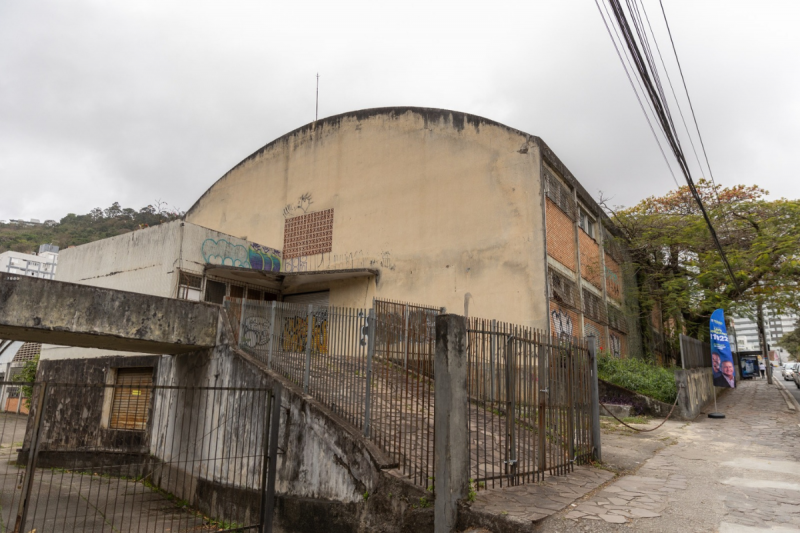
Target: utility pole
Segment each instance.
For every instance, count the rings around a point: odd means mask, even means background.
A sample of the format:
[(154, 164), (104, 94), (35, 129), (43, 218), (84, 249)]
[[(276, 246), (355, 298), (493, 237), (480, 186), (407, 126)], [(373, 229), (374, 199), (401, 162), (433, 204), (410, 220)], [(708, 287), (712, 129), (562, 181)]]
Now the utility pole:
[(772, 373), (772, 364), (768, 357), (768, 347), (766, 342), (766, 338), (764, 326), (764, 316), (762, 303), (759, 301), (757, 304), (757, 324), (760, 346), (763, 359), (766, 366), (766, 375), (767, 373), (768, 384), (773, 384)]
[(319, 91), (319, 75), (317, 72), (316, 78), (317, 82), (316, 87), (316, 102), (315, 119), (315, 123), (318, 119), (318, 115)]

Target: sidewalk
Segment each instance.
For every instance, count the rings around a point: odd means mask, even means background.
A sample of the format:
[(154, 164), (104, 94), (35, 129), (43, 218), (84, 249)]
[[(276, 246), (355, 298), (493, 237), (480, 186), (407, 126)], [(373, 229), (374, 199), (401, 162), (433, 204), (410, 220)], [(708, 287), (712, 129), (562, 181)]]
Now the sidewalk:
[(703, 532), (800, 531), (800, 417), (797, 410), (791, 410), (778, 386), (758, 380), (741, 382), (739, 388), (721, 396), (717, 409), (728, 417), (723, 420), (712, 420), (701, 415), (694, 423), (670, 426), (661, 434), (671, 443), (642, 465), (635, 474), (621, 477), (541, 523), (537, 530), (561, 532), (604, 531)]

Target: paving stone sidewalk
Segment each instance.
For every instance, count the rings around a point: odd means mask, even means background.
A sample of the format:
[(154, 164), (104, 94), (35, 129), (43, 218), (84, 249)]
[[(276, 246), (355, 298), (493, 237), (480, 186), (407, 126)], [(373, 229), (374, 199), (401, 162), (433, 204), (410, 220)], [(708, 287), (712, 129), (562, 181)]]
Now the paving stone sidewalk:
[(538, 528), (542, 531), (660, 531), (691, 532), (695, 531), (746, 532), (759, 531), (800, 532), (800, 419), (796, 410), (790, 410), (777, 385), (768, 385), (765, 380), (741, 382), (739, 388), (724, 395), (718, 402), (718, 410), (726, 414), (726, 420), (715, 420), (700, 416), (695, 422), (666, 430), (676, 443), (661, 450), (633, 475), (623, 476), (580, 501), (571, 504), (569, 509), (544, 520)]

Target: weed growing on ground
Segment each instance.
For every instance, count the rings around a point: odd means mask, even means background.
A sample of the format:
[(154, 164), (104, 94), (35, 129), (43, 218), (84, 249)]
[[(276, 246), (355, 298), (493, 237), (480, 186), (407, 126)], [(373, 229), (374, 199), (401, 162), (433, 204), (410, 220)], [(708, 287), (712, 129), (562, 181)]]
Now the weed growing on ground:
[(661, 367), (638, 358), (617, 358), (607, 354), (600, 354), (597, 359), (598, 367), (598, 377), (607, 382), (656, 399), (669, 404), (673, 403), (677, 395), (677, 390), (675, 382), (673, 369)]

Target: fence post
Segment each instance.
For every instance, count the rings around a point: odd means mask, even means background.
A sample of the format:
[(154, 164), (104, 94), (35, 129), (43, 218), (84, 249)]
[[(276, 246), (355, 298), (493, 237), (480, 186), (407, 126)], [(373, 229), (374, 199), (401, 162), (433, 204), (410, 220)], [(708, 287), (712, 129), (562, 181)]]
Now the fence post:
[(681, 361), (682, 369), (686, 369), (686, 352), (684, 339), (684, 335), (680, 333), (679, 337), (680, 347)]
[(246, 299), (244, 294), (243, 296), (240, 310), (239, 331), (237, 342), (237, 346), (240, 348), (244, 348), (244, 342), (243, 335), (244, 331), (245, 313), (245, 305)]
[[(29, 446), (27, 466), (25, 471), (14, 531), (14, 533), (21, 533), (25, 531), (25, 525), (31, 498), (33, 479), (35, 472), (39, 441), (43, 417), (46, 395), (47, 383), (42, 381), (35, 397), (37, 402), (31, 406), (35, 409), (35, 413)], [(22, 403), (22, 394), (20, 385), (19, 403)]]
[(574, 385), (573, 381), (576, 375), (575, 368), (575, 346), (571, 345), (567, 351), (567, 398), (568, 404), (567, 409), (568, 417), (567, 421), (568, 443), (569, 462), (567, 466), (567, 472), (573, 471), (575, 458), (575, 431), (574, 424), (575, 418)]
[(450, 533), (454, 531), (457, 521), (458, 501), (466, 497), (469, 489), (469, 431), (468, 422), (469, 414), (467, 384), (467, 329), (465, 317), (449, 314), (436, 316), (436, 344), (434, 366), (436, 381), (434, 392), (434, 428), (435, 476), (434, 533)]
[(539, 337), (542, 341), (538, 345), (538, 358), (537, 362), (538, 372), (538, 381), (537, 385), (538, 393), (538, 443), (539, 447), (538, 456), (538, 472), (543, 478), (546, 467), (546, 461), (547, 457), (546, 448), (546, 433), (547, 395), (549, 391), (549, 382), (547, 364), (549, 353), (549, 347), (548, 338), (545, 334)]
[(590, 336), (588, 340), (589, 355), (592, 367), (591, 379), (592, 421), (592, 433), (593, 455), (593, 460), (601, 462), (601, 445), (600, 422), (599, 390), (595, 340), (594, 336)]
[(368, 319), (368, 339), (366, 375), (365, 407), (364, 424), (364, 436), (368, 438), (370, 434), (371, 401), (372, 369), (372, 364), (375, 348), (376, 316), (374, 307), (369, 310)]
[(409, 311), (407, 303), (404, 307), (404, 369), (407, 370), (408, 368), (408, 356), (409, 320)]
[(313, 337), (313, 305), (309, 303), (307, 317), (307, 325), (306, 354), (304, 374), (303, 390), (304, 394), (308, 394), (310, 377), (311, 353), (311, 348)]
[(507, 336), (506, 342), (506, 373), (507, 415), (506, 419), (507, 433), (507, 442), (506, 473), (509, 478), (509, 485), (516, 485), (516, 461), (517, 463), (515, 434), (516, 419), (515, 404), (516, 396), (516, 356), (515, 330)]
[(270, 330), (269, 334), (270, 342), (269, 340), (268, 363), (268, 369), (272, 370), (271, 364), (274, 348), (274, 339), (275, 325), (276, 311), (277, 301), (272, 301), (271, 311)]
[(490, 391), (490, 401), (495, 402), (495, 369), (496, 347), (496, 341), (497, 321), (493, 318), (491, 322), (490, 349), (490, 367), (489, 371)]
[(278, 433), (280, 422), (280, 413), (282, 393), (282, 385), (274, 381), (269, 397), (268, 406), (268, 423), (265, 428), (265, 434), (262, 485), (262, 498), (260, 528), (260, 533), (272, 533), (272, 526), (275, 498), (275, 485), (277, 465), (277, 455)]

